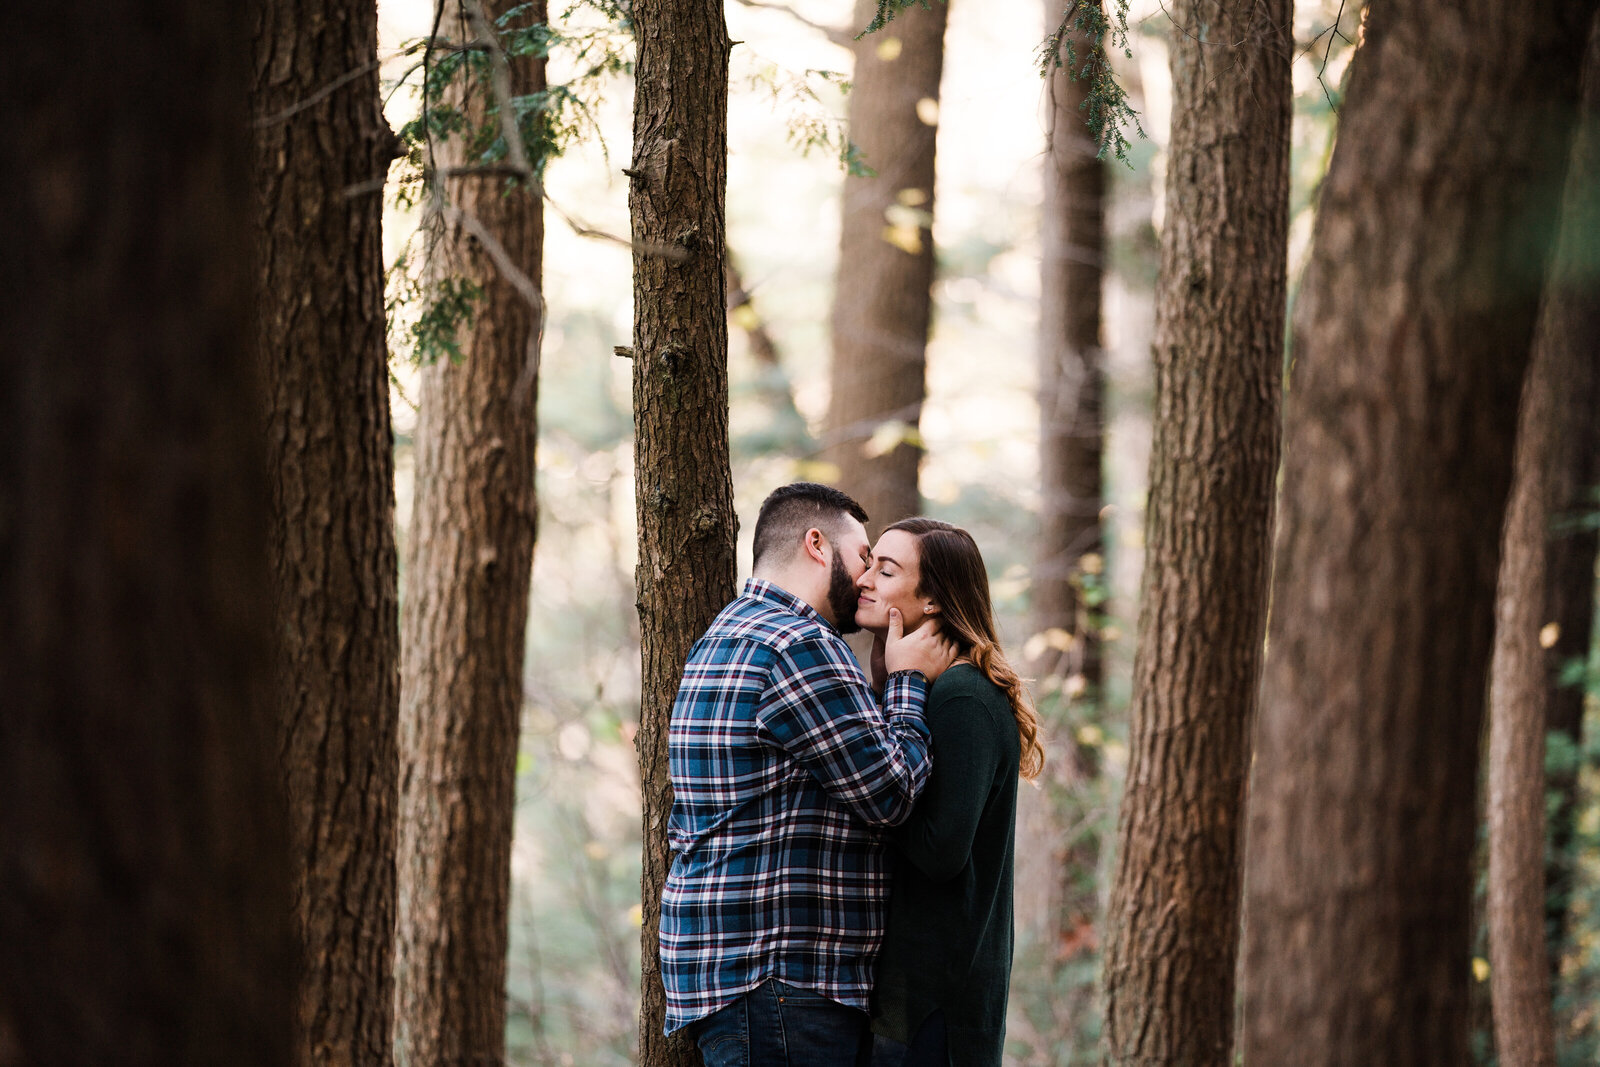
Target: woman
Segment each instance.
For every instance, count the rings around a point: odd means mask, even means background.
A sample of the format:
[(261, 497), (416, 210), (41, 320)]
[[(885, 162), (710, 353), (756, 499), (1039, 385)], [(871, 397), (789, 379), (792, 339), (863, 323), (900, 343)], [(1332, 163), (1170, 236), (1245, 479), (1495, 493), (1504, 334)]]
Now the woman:
[(943, 633), (958, 645), (958, 661), (934, 683), (925, 709), (932, 737), (932, 775), (910, 819), (894, 833), (896, 860), (885, 942), (877, 964), (873, 1018), (873, 1067), (969, 1067), (1000, 1064), (1012, 952), (1013, 851), (1017, 778), (1036, 778), (1044, 762), (1037, 717), (997, 638), (986, 571), (978, 548), (966, 530), (920, 516), (892, 524), (874, 546), (870, 566), (858, 582), (857, 624), (874, 633), (874, 680), (882, 677), (881, 653), (892, 607), (899, 610), (908, 633), (928, 615), (938, 617)]

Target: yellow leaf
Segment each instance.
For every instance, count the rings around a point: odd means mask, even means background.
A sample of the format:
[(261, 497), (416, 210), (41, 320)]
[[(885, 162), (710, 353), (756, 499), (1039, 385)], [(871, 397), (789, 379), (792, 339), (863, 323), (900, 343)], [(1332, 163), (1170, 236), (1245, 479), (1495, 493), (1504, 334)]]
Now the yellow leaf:
[(760, 325), (760, 318), (749, 303), (739, 305), (731, 312), (730, 317), (735, 325), (741, 330), (748, 332)]
[(883, 239), (892, 245), (913, 256), (920, 255), (923, 250), (920, 228), (913, 225), (894, 225), (885, 227), (882, 232)]
[(899, 57), (903, 49), (903, 42), (898, 37), (885, 37), (877, 45), (876, 52), (877, 58), (884, 62), (893, 62)]
[(915, 207), (927, 202), (929, 196), (925, 190), (918, 188), (905, 188), (898, 191), (896, 198), (900, 204), (910, 207)]
[(1104, 566), (1104, 559), (1099, 553), (1085, 553), (1079, 560), (1079, 567), (1084, 573), (1095, 575), (1102, 573)]
[(1104, 742), (1104, 730), (1096, 724), (1085, 724), (1076, 730), (1076, 737), (1079, 743), (1087, 747), (1096, 747)]
[(1544, 625), (1539, 634), (1539, 642), (1542, 649), (1550, 649), (1559, 641), (1561, 634), (1561, 628), (1559, 623), (1553, 621)]
[(1478, 982), (1483, 982), (1488, 979), (1490, 972), (1490, 965), (1488, 961), (1481, 957), (1475, 957), (1472, 961), (1472, 970), (1475, 977)]
[(830, 484), (838, 481), (842, 473), (838, 464), (829, 461), (817, 460), (797, 460), (794, 465), (794, 476), (796, 480)]
[(920, 449), (924, 444), (917, 428), (902, 420), (886, 420), (878, 425), (863, 448), (863, 453), (872, 459), (886, 454), (902, 444), (907, 444)]
[(937, 125), (939, 114), (939, 102), (931, 97), (923, 97), (916, 103), (916, 113), (919, 119), (924, 125), (932, 127)]
[(1088, 684), (1086, 676), (1079, 672), (1068, 677), (1065, 684), (1065, 692), (1070, 697), (1076, 697), (1082, 695), (1087, 689)]
[(633, 927), (642, 928), (643, 918), (642, 905), (637, 903), (631, 906), (628, 912), (628, 920)]

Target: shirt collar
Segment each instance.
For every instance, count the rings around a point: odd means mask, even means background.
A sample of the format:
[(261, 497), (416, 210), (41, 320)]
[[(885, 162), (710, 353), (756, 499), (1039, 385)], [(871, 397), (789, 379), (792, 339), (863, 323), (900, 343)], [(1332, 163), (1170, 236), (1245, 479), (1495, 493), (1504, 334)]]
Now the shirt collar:
[(743, 596), (765, 602), (797, 615), (817, 621), (837, 633), (837, 627), (832, 624), (809, 604), (783, 588), (766, 580), (751, 578), (746, 580), (743, 591)]

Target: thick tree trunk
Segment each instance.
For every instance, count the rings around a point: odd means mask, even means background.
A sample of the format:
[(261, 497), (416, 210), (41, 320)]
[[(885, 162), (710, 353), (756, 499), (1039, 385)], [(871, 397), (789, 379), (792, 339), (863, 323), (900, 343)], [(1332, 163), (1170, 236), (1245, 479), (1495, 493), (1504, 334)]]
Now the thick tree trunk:
[[(529, 593), (536, 535), (536, 363), (542, 311), (524, 289), (542, 278), (543, 200), (536, 186), (501, 173), (446, 177), (446, 219), (432, 269), (475, 283), (483, 291), (472, 324), (463, 329), (461, 362), (441, 361), (423, 370), (417, 429), (415, 491), (406, 562), (406, 592), (402, 615), (400, 890), (396, 956), (396, 1031), (400, 1058), (413, 1067), (501, 1064), (505, 1053), (505, 996), (515, 785)], [(486, 64), (499, 75), (476, 72), (454, 92), (473, 129), (498, 120), (486, 111), (497, 98), (489, 83), (496, 75), (514, 97), (541, 91), (546, 84), (543, 59), (504, 56), (491, 48)], [(487, 39), (486, 24), (514, 6), (512, 0), (491, 0), (481, 8), (469, 0), (464, 18), (445, 22), (447, 39)], [(470, 166), (469, 152), (458, 137), (435, 148), (441, 168)], [(518, 25), (543, 23), (546, 5), (537, 2), (518, 15)]]
[[(1063, 66), (1047, 80), (1049, 145), (1044, 163), (1039, 340), (1040, 472), (1040, 530), (1031, 591), (1034, 632), (1060, 629), (1073, 637), (1071, 649), (1050, 648), (1034, 666), (1036, 677), (1081, 678), (1084, 692), (1098, 696), (1102, 680), (1102, 658), (1098, 638), (1088, 620), (1090, 609), (1081, 596), (1084, 557), (1101, 555), (1102, 451), (1105, 376), (1101, 343), (1101, 303), (1105, 248), (1104, 166), (1084, 121), (1088, 79), (1077, 79)], [(1046, 3), (1047, 29), (1053, 32), (1061, 17), (1059, 2)], [(1092, 43), (1081, 38), (1074, 41), (1080, 67)]]
[[(0, 457), (0, 907), (0, 1065), (287, 1065), (291, 1059), (294, 948), (288, 847), (272, 742), (276, 706), (258, 391), (250, 358), (253, 283), (245, 22), (237, 7), (197, 2), (167, 4), (160, 20), (135, 3), (26, 5), (8, 11), (9, 42), (0, 91), (17, 111), (0, 148), (0, 224), (13, 244), (0, 270), (0, 421), (8, 436)], [(62, 26), (93, 27), (62, 48)]]
[[(1500, 568), (1490, 699), (1488, 914), (1494, 1025), (1498, 1059), (1508, 1067), (1553, 1065), (1556, 1061), (1550, 996), (1552, 969), (1546, 938), (1545, 730), (1557, 727), (1555, 698), (1568, 695), (1554, 683), (1565, 658), (1586, 653), (1593, 603), (1593, 537), (1583, 561), (1589, 572), (1576, 582), (1557, 570), (1557, 548), (1574, 557), (1572, 538), (1551, 533), (1561, 517), (1579, 505), (1596, 472), (1595, 413), (1600, 347), (1600, 304), (1585, 262), (1594, 233), (1600, 232), (1600, 140), (1587, 125), (1600, 117), (1600, 24), (1592, 28), (1584, 89), (1585, 121), (1575, 140), (1566, 184), (1561, 240), (1547, 285), (1523, 394), (1512, 488), (1507, 511)], [(1567, 635), (1562, 623), (1572, 623), (1579, 632)]]
[(1290, 111), (1290, 5), (1284, 0), (1240, 7), (1218, 0), (1198, 0), (1175, 6), (1172, 63), (1174, 93), (1161, 273), (1156, 296), (1155, 413), (1127, 780), (1119, 821), (1117, 874), (1108, 915), (1105, 970), (1107, 1054), (1117, 1064), (1230, 1065), (1245, 796), (1265, 625), (1275, 479), (1279, 448), (1279, 400), (1285, 315)]
[(682, 1033), (664, 1038), (665, 1000), (659, 965), (660, 896), (671, 859), (666, 833), (672, 802), (668, 757), (669, 715), (690, 647), (734, 594), (736, 516), (733, 509), (728, 436), (727, 324), (724, 309), (728, 61), (731, 48), (720, 3), (710, 0), (637, 0), (633, 9), (638, 45), (630, 206), (635, 246), (633, 384), (636, 486), (639, 547), (636, 582), (642, 646), (641, 717), (637, 740), (643, 793), (642, 984), (639, 1062), (647, 1067), (698, 1064), (698, 1052)]
[[(915, 433), (925, 395), (925, 353), (931, 318), (931, 289), (935, 266), (932, 227), (937, 116), (948, 0), (902, 10), (886, 27), (855, 42), (853, 83), (848, 106), (849, 137), (875, 176), (846, 176), (843, 191), (840, 253), (831, 326), (832, 346), (831, 398), (827, 417), (824, 458), (840, 468), (837, 484), (861, 502), (871, 517), (869, 532), (919, 511), (918, 469), (923, 451)], [(864, 28), (876, 12), (875, 0), (857, 0), (853, 24)]]
[[(268, 468), (274, 498), (268, 537), (276, 585), (281, 685), (278, 744), (286, 782), (296, 874), (294, 905), (306, 959), (299, 988), (298, 1063), (390, 1064), (399, 650), (393, 505), (393, 470), (384, 310), (380, 188), (395, 142), (381, 114), (376, 56), (376, 9), (371, 0), (257, 0), (254, 47), (255, 169), (260, 227), (258, 344), (267, 392)], [(354, 70), (360, 75), (319, 99), (316, 94)]]
[[(1564, 247), (1547, 287), (1537, 343), (1560, 353), (1563, 360), (1574, 361), (1563, 373), (1559, 394), (1564, 431), (1556, 440), (1546, 471), (1555, 527), (1547, 543), (1546, 608), (1542, 622), (1554, 622), (1553, 642), (1544, 650), (1547, 730), (1560, 733), (1575, 747), (1582, 742), (1585, 689), (1580, 685), (1559, 685), (1560, 672), (1571, 660), (1589, 658), (1595, 606), (1595, 567), (1600, 531), (1569, 521), (1577, 514), (1594, 509), (1591, 493), (1600, 482), (1600, 367), (1595, 366), (1595, 354), (1600, 352), (1600, 292), (1593, 284), (1593, 235), (1600, 232), (1600, 62), (1600, 19), (1598, 15), (1590, 32), (1583, 87), (1583, 123), (1574, 144), (1563, 208), (1563, 232), (1576, 242), (1589, 234), (1589, 259), (1579, 260)], [(1559, 799), (1551, 811), (1550, 846), (1547, 863), (1547, 929), (1551, 935), (1552, 975), (1556, 972), (1567, 941), (1568, 912), (1577, 860), (1574, 847), (1578, 801), (1577, 763), (1551, 776), (1547, 786)], [(1578, 262), (1588, 262), (1588, 274), (1574, 269)]]
[(1469, 905), (1479, 736), (1492, 631), (1494, 587), (1519, 397), (1565, 162), (1591, 0), (1551, 0), (1529, 5), (1393, 0), (1371, 6), (1340, 121), (1339, 142), (1323, 189), (1311, 264), (1298, 304), (1271, 626), (1252, 800), (1245, 951), (1245, 1059), (1252, 1063), (1457, 1065), (1467, 1062)]

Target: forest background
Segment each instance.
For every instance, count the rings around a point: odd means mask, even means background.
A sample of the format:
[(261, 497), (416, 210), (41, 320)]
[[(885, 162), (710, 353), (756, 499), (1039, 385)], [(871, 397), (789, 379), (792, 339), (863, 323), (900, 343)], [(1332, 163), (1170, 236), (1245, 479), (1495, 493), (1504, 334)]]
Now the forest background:
[[(1189, 1), (1126, 11), (1129, 33), (1088, 41), (1117, 8), (1059, 7), (913, 5), (861, 37), (872, 4), (654, 1), (505, 4), (170, 0), (159, 15), (110, 4), (67, 55), (26, 8), (0, 86), (26, 113), (0, 151), (0, 226), (18, 236), (0, 271), (0, 423), (16, 430), (0, 475), (0, 1067), (23, 1062), (693, 1063), (693, 1050), (660, 1034), (652, 914), (663, 865), (665, 714), (688, 644), (734, 588), (758, 500), (794, 477), (857, 483), (879, 522), (919, 509), (967, 525), (985, 547), (1007, 644), (1034, 680), (1053, 758), (1019, 816), (1018, 945), (1006, 1056), (1014, 1063), (1197, 1062), (1247, 1063), (1572, 1064), (1595, 1059), (1599, 879), (1593, 629), (1600, 331), (1600, 39), (1592, 0), (1389, 0), (1377, 6)], [(1039, 41), (1058, 25), (1103, 72), (1085, 109), (1049, 107), (1072, 79), (1040, 75)], [(1073, 131), (1114, 106), (1123, 85), (1133, 107), (1092, 167)], [(886, 150), (867, 100), (916, 82)], [(915, 166), (883, 202), (850, 197), (868, 174)], [(1059, 337), (1062, 264), (1075, 274), (1071, 341)], [(1050, 158), (1085, 181), (1064, 210)], [(864, 377), (874, 346), (917, 357)], [(904, 314), (886, 329), (852, 317), (883, 305)], [(1085, 383), (1103, 354), (1104, 409)]]
[[(631, 85), (625, 70), (580, 83), (570, 51), (553, 49), (549, 80), (578, 88), (587, 103), (543, 177), (548, 200), (543, 285), (548, 311), (540, 364), (539, 535), (530, 605), (518, 776), (508, 1000), (507, 1061), (530, 1064), (627, 1064), (638, 1057), (640, 798), (634, 739), (639, 711), (638, 621), (632, 579), (637, 559), (628, 361), (611, 354), (631, 341), (633, 314), (627, 193), (621, 169), (630, 145)], [(935, 304), (927, 354), (927, 396), (916, 432), (927, 451), (919, 473), (925, 512), (971, 529), (986, 555), (1003, 638), (1014, 655), (1034, 659), (1047, 636), (1032, 628), (1029, 597), (1039, 505), (1038, 329), (1043, 181), (1049, 130), (1049, 82), (1039, 74), (1039, 48), (1058, 11), (1030, 0), (951, 5), (939, 99), (927, 117), (938, 125)], [(1019, 855), (1018, 946), (1006, 1062), (1063, 1065), (1099, 1062), (1100, 914), (1061, 916), (1064, 893), (1106, 902), (1127, 736), (1150, 440), (1150, 348), (1171, 101), (1167, 17), (1160, 3), (1134, 3), (1127, 13), (1132, 54), (1110, 53), (1139, 122), (1123, 159), (1106, 157), (1104, 550), (1097, 579), (1106, 682), (1098, 700), (1041, 691), (1053, 756), (1040, 795), (1024, 797)], [(839, 468), (820, 457), (829, 399), (829, 313), (837, 264), (850, 66), (848, 0), (797, 0), (793, 4), (731, 3), (727, 244), (750, 300), (730, 315), (730, 423), (741, 577), (749, 573), (749, 539), (756, 509), (769, 489), (792, 479), (836, 480)], [(1330, 158), (1342, 85), (1362, 10), (1329, 0), (1295, 4), (1289, 255), (1291, 297), (1308, 255), (1317, 189)], [(1600, 1018), (1588, 1002), (1600, 982), (1600, 864), (1585, 862), (1558, 990), (1564, 1064), (1590, 1063), (1600, 1046)], [(409, 530), (417, 351), (403, 328), (393, 332), (397, 533)], [(385, 74), (397, 79), (415, 60), (405, 46), (427, 34), (434, 7), (425, 0), (383, 0), (379, 25)], [(603, 12), (579, 3), (551, 13), (555, 26), (592, 47), (610, 25)], [(1588, 754), (1557, 748), (1550, 757), (1558, 767), (1584, 766), (1583, 841), (1600, 840), (1600, 816)], [(1479, 997), (1476, 1055), (1491, 1063), (1485, 932), (1472, 961)], [(418, 209), (390, 201), (384, 235), (390, 261), (411, 241)], [(415, 94), (393, 92), (386, 113), (397, 128), (417, 115)], [(1084, 777), (1070, 769), (1087, 749), (1100, 773)], [(900, 442), (893, 434), (864, 446), (880, 454)], [(898, 49), (892, 23), (876, 47)], [(1069, 851), (1078, 867), (1060, 881)]]

